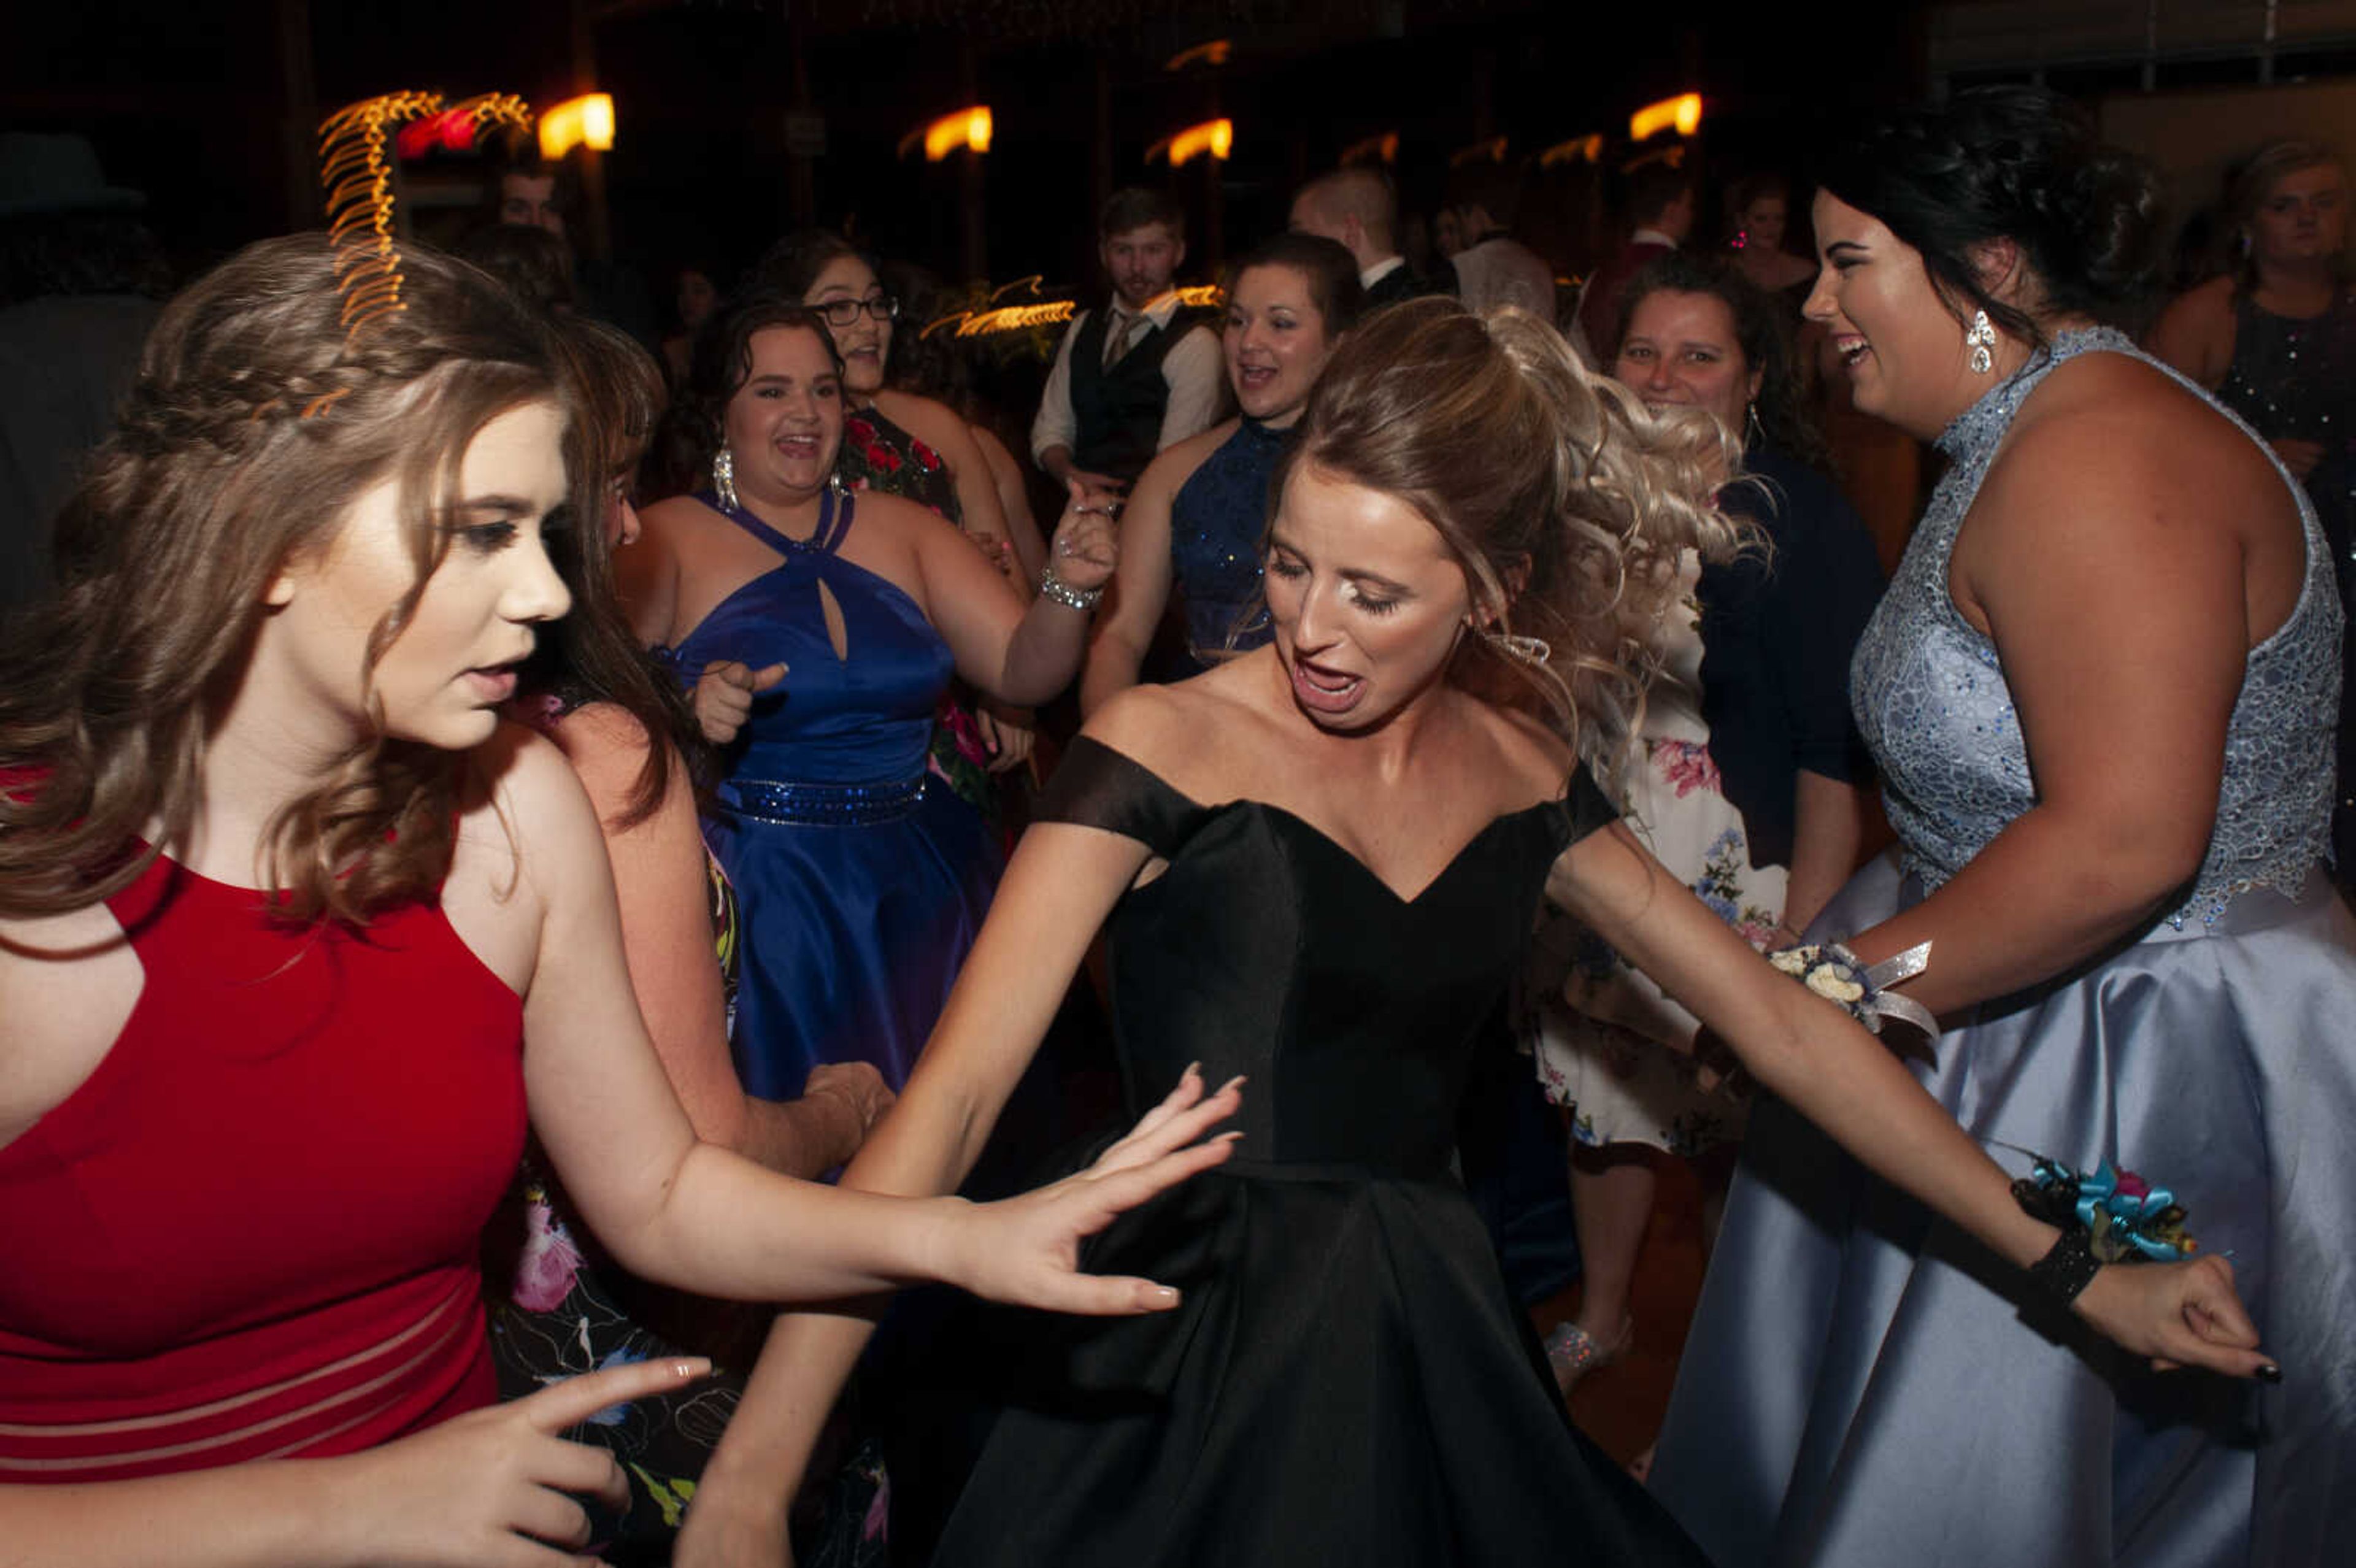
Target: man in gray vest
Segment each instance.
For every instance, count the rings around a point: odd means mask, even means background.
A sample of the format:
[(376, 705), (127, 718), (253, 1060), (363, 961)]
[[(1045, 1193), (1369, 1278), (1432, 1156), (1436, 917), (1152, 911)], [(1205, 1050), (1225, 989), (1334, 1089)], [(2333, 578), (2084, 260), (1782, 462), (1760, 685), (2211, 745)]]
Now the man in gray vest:
[(1183, 213), (1173, 200), (1160, 192), (1131, 188), (1116, 192), (1100, 215), (1098, 253), (1114, 289), (1106, 308), (1077, 313), (1063, 336), (1032, 432), (1032, 450), (1040, 468), (1061, 482), (1076, 478), (1092, 489), (1124, 491), (1158, 452), (1212, 425), (1225, 403), (1224, 366), (1215, 309), (1184, 307), (1171, 286), (1185, 253)]

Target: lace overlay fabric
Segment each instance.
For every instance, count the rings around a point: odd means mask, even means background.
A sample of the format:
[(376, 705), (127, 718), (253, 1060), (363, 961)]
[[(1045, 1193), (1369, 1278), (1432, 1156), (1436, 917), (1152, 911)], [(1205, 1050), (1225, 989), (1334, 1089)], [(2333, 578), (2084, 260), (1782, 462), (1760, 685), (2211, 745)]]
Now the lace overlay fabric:
[[(1954, 606), (1947, 582), (1953, 545), (1997, 450), (2020, 406), (2056, 364), (2088, 351), (2129, 354), (2161, 369), (2215, 408), (2216, 400), (2107, 327), (2062, 334), (2048, 351), (1957, 418), (1937, 443), (1951, 463), (1854, 657), (1850, 683), (1857, 720), (1882, 771), (1888, 816), (1901, 838), (1905, 868), (1935, 890), (2038, 799), (2027, 751), (1997, 650)], [(2172, 926), (2214, 922), (2238, 893), (2261, 885), (2295, 895), (2325, 852), (2333, 778), (2342, 624), (2328, 552), (2309, 500), (2285, 471), (2284, 481), (2299, 501), (2308, 560), (2299, 601), (2285, 624), (2250, 653), (2228, 731), (2216, 825), (2190, 897), (2168, 916)]]

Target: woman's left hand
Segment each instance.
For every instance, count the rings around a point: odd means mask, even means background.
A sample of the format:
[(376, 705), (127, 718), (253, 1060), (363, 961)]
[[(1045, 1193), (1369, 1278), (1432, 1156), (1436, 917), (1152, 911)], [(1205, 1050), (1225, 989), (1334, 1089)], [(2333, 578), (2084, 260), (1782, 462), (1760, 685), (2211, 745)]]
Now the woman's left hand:
[(995, 711), (988, 705), (977, 708), (974, 713), (975, 726), (990, 753), (985, 771), (997, 775), (1023, 766), (1032, 757), (1036, 741), (1035, 719), (1026, 722), (1027, 710), (1004, 709)]
[(2280, 1377), (2271, 1360), (2258, 1349), (2259, 1336), (2233, 1286), (2232, 1266), (2222, 1258), (2211, 1255), (2177, 1264), (2108, 1264), (2101, 1268), (2073, 1303), (2074, 1309), (2103, 1334), (2132, 1353), (2149, 1358), (2156, 1370), (2196, 1366), (2238, 1377)]
[(1178, 1291), (1142, 1278), (1091, 1275), (1078, 1269), (1079, 1244), (1125, 1211), (1227, 1158), (1238, 1133), (1202, 1141), (1203, 1135), (1240, 1108), (1240, 1077), (1205, 1097), (1199, 1071), (1190, 1066), (1176, 1089), (1087, 1169), (1020, 1197), (962, 1211), (950, 1222), (948, 1260), (939, 1276), (988, 1299), (1068, 1313), (1109, 1317), (1167, 1310), (1178, 1305)]
[(1076, 480), (1069, 482), (1069, 498), (1051, 542), (1049, 568), (1066, 586), (1084, 591), (1099, 588), (1111, 579), (1119, 560), (1118, 535), (1114, 521), (1120, 502), (1108, 493), (1089, 491)]

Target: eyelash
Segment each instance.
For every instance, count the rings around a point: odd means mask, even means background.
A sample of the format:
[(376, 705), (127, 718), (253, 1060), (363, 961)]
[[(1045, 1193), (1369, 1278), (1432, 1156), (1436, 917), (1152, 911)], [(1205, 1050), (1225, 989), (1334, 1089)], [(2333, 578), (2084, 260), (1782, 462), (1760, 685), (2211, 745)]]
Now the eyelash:
[(498, 553), (514, 542), (518, 530), (513, 521), (503, 521), (460, 525), (454, 531), (458, 541), (473, 553), (487, 556)]
[[(1398, 608), (1400, 601), (1396, 598), (1370, 597), (1364, 588), (1353, 585), (1350, 591), (1350, 603), (1356, 608), (1374, 615), (1387, 615)], [(1295, 580), (1308, 575), (1306, 568), (1298, 562), (1272, 554), (1267, 561), (1266, 569), (1269, 573), (1289, 580)]]

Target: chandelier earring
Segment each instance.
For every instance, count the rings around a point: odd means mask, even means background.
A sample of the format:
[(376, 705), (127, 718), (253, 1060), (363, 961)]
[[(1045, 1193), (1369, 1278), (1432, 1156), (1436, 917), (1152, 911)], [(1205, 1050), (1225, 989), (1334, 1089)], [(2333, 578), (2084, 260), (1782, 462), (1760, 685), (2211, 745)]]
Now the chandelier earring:
[(1968, 366), (1976, 375), (1988, 375), (1993, 368), (1993, 347), (1997, 341), (1997, 334), (1987, 313), (1984, 309), (1976, 310), (1965, 341), (1971, 348)]
[(1546, 665), (1551, 656), (1550, 645), (1537, 636), (1496, 631), (1483, 626), (1478, 633), (1490, 646), (1516, 662), (1535, 667)]
[(1763, 428), (1758, 415), (1755, 400), (1747, 405), (1746, 411), (1745, 438), (1746, 445), (1763, 445), (1765, 441)]
[(743, 509), (734, 481), (733, 453), (723, 443), (712, 457), (711, 470), (712, 488), (723, 509), (732, 511)]

